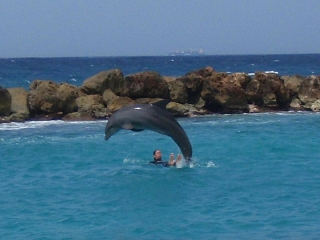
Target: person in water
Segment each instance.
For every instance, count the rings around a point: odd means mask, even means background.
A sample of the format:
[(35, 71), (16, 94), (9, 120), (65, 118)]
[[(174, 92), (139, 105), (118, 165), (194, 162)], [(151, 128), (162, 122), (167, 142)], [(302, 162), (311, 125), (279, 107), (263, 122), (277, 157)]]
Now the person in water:
[(168, 161), (162, 161), (162, 154), (160, 150), (158, 149), (157, 149), (153, 152), (153, 156), (154, 160), (150, 162), (150, 163), (158, 165), (159, 164), (163, 165), (165, 167), (176, 166), (176, 164), (180, 162), (182, 157), (179, 153), (175, 162), (174, 158), (174, 154), (172, 152), (170, 155), (170, 160)]

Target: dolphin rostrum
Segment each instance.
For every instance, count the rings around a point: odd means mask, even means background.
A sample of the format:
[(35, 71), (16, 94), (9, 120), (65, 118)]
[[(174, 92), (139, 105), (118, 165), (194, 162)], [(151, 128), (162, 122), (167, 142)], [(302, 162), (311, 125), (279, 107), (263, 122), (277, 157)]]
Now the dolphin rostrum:
[(180, 125), (175, 119), (168, 111), (164, 110), (166, 105), (171, 101), (169, 100), (162, 100), (152, 104), (138, 104), (124, 107), (112, 114), (108, 121), (106, 125), (105, 132), (105, 140), (107, 140), (113, 135), (122, 129), (130, 130), (138, 132), (145, 130), (149, 130), (154, 131), (161, 134), (170, 136), (175, 142), (179, 147), (184, 157), (188, 161), (190, 161), (192, 156), (192, 147), (188, 137), (183, 129)]

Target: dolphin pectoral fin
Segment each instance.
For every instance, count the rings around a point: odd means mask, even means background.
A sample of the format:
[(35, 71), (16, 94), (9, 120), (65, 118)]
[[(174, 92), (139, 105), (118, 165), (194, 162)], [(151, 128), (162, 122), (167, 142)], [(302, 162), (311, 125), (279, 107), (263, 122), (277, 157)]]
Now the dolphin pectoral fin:
[(134, 128), (134, 127), (131, 123), (127, 123), (123, 125), (122, 128), (126, 130), (130, 130), (135, 132), (139, 132), (145, 130), (143, 129), (138, 129)]
[(140, 132), (144, 130), (145, 129), (129, 129), (132, 131), (136, 132)]
[(122, 124), (122, 128), (126, 130), (133, 130), (134, 128), (132, 124), (131, 123), (127, 123), (123, 125)]

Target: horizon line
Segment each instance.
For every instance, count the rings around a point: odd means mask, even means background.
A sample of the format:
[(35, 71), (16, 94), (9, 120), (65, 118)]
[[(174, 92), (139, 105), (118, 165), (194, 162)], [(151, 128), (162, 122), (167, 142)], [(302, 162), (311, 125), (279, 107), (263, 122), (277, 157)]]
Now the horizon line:
[(11, 57), (0, 57), (0, 59), (29, 59), (34, 58), (32, 59), (51, 58), (124, 58), (145, 57), (174, 57), (172, 58), (181, 57), (185, 58), (192, 57), (199, 57), (222, 56), (240, 56), (269, 55), (309, 55), (313, 54), (315, 55), (320, 54), (320, 52), (316, 53), (258, 53), (238, 54), (209, 54), (189, 55), (169, 55), (171, 54), (163, 55), (109, 55), (111, 56), (103, 55), (83, 56), (35, 56)]

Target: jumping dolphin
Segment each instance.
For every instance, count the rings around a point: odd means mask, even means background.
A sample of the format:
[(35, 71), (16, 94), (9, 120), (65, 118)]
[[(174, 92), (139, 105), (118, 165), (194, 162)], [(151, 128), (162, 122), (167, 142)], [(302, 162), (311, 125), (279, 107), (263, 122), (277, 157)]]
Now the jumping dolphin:
[(190, 161), (192, 156), (192, 147), (190, 142), (185, 132), (178, 122), (174, 118), (168, 111), (164, 110), (166, 105), (171, 101), (169, 100), (162, 100), (152, 104), (138, 104), (125, 107), (119, 110), (112, 114), (108, 121), (106, 125), (105, 132), (105, 140), (107, 140), (113, 135), (122, 129), (130, 130), (138, 132), (145, 130), (149, 130), (154, 131), (161, 134), (170, 136), (176, 143), (179, 147), (184, 157), (188, 161)]

